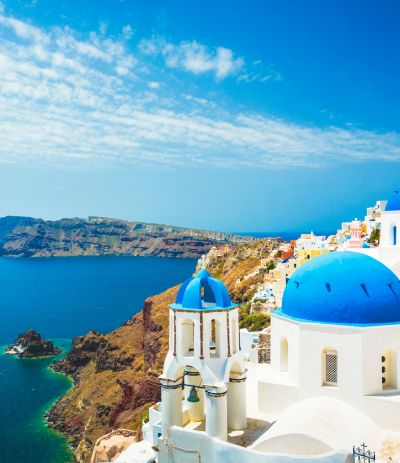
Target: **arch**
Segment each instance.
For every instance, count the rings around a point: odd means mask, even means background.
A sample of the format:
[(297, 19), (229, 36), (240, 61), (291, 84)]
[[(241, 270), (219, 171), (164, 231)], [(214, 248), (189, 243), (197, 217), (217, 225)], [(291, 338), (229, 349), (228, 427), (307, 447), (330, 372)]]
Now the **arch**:
[(288, 341), (286, 337), (282, 337), (280, 343), (280, 371), (283, 372), (287, 372), (288, 370), (288, 362), (289, 358), (288, 345)]
[(396, 357), (396, 353), (393, 349), (387, 348), (383, 351), (381, 358), (382, 390), (393, 389), (397, 389), (397, 376)]
[(183, 415), (182, 419), (184, 424), (191, 422), (200, 422), (204, 420), (205, 406), (204, 400), (205, 398), (204, 390), (202, 387), (203, 384), (202, 377), (198, 369), (192, 366), (186, 365), (183, 372), (183, 381), (184, 385), (183, 394), (182, 411)]
[(194, 320), (186, 319), (181, 322), (180, 326), (181, 330), (181, 344), (183, 356), (187, 356), (190, 357), (194, 356), (194, 337), (195, 327)]
[(338, 386), (338, 354), (336, 349), (330, 348), (324, 348), (322, 352), (322, 359), (321, 363), (322, 365), (321, 371), (322, 369), (322, 386)]
[(234, 317), (231, 321), (231, 327), (232, 345), (231, 350), (232, 354), (235, 354), (238, 350), (238, 322), (236, 317)]
[(209, 349), (210, 357), (214, 358), (218, 358), (220, 355), (220, 324), (217, 320), (213, 318), (210, 323), (210, 344)]

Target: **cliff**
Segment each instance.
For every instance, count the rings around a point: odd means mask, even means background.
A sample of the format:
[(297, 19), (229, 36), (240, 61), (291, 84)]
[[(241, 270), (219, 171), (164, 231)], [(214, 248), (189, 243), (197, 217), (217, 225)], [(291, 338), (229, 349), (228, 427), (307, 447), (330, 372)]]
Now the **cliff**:
[[(161, 372), (168, 345), (168, 305), (174, 301), (178, 287), (174, 287), (158, 295), (148, 298), (145, 303), (143, 310), (119, 328), (107, 334), (100, 334), (93, 331), (84, 336), (74, 339), (72, 348), (65, 358), (52, 364), (54, 369), (70, 375), (74, 381), (74, 387), (54, 405), (46, 417), (51, 425), (69, 436), (75, 451), (75, 457), (78, 462), (88, 462), (94, 444), (99, 437), (116, 428), (125, 428), (140, 431), (143, 415), (149, 406), (160, 400), (160, 393), (158, 376)], [(218, 252), (211, 251), (207, 256), (208, 263), (207, 267), (211, 274), (220, 278), (225, 282), (233, 298), (243, 302), (255, 289), (258, 282), (257, 275), (261, 265), (261, 260), (271, 255), (281, 242), (279, 239), (265, 239), (231, 248), (224, 247)]]
[(12, 257), (86, 256), (109, 255), (151, 256), (168, 257), (198, 257), (215, 245), (220, 245), (225, 243), (238, 244), (255, 240), (253, 238), (231, 234), (170, 226), (127, 221), (116, 219), (93, 217), (87, 219), (75, 218), (68, 218), (55, 221), (51, 221), (22, 217), (5, 217), (0, 219), (0, 255)]
[(16, 354), (20, 358), (36, 358), (47, 357), (57, 355), (62, 352), (59, 348), (54, 346), (53, 342), (43, 339), (39, 333), (34, 330), (30, 329), (25, 332), (26, 333), (19, 334), (15, 342), (11, 345), (7, 347), (6, 354)]

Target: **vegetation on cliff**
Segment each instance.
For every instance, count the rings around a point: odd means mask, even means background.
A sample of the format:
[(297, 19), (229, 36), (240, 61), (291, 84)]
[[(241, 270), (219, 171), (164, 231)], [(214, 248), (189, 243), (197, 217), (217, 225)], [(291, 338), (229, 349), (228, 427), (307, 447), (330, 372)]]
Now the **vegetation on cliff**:
[(15, 257), (83, 256), (110, 255), (154, 256), (165, 257), (198, 257), (213, 246), (225, 243), (238, 244), (254, 240), (254, 238), (224, 233), (184, 228), (165, 225), (152, 224), (97, 217), (91, 217), (87, 219), (73, 218), (51, 221), (22, 217), (5, 217), (0, 219), (0, 255)]
[[(84, 336), (75, 339), (71, 350), (65, 358), (53, 364), (53, 369), (70, 375), (74, 381), (74, 387), (52, 407), (47, 416), (51, 425), (69, 436), (75, 449), (75, 457), (78, 462), (85, 462), (89, 460), (93, 445), (100, 436), (115, 428), (126, 428), (140, 431), (142, 419), (148, 407), (161, 399), (158, 377), (162, 370), (164, 360), (168, 347), (168, 305), (175, 300), (178, 287), (174, 287), (160, 294), (147, 299), (143, 310), (119, 328), (107, 334), (100, 334), (93, 331)], [(215, 259), (209, 252), (207, 267), (211, 274), (221, 279), (227, 286), (233, 299), (243, 304), (255, 292), (258, 282), (262, 280), (261, 261), (270, 256), (272, 251), (276, 250), (280, 243), (279, 239), (266, 239), (229, 248)]]

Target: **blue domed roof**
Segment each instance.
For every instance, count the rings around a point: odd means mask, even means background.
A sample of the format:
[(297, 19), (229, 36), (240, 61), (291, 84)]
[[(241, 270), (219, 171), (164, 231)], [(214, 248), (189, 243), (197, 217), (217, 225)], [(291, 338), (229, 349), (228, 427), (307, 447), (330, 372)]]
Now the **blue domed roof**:
[(235, 307), (236, 305), (231, 303), (228, 291), (222, 282), (210, 276), (207, 270), (203, 269), (193, 277), (185, 281), (181, 286), (178, 292), (175, 304), (171, 304), (171, 308), (183, 310), (187, 309), (208, 310), (220, 310)]
[(398, 278), (388, 267), (371, 257), (360, 253), (347, 251), (343, 252), (336, 251), (319, 256), (306, 263), (295, 272), (290, 279), (284, 292), (282, 306), (276, 313), (291, 318), (304, 321), (337, 324), (354, 325), (387, 324), (400, 322), (400, 283)]
[(400, 193), (399, 191), (395, 191), (391, 198), (388, 201), (386, 206), (385, 211), (400, 211)]

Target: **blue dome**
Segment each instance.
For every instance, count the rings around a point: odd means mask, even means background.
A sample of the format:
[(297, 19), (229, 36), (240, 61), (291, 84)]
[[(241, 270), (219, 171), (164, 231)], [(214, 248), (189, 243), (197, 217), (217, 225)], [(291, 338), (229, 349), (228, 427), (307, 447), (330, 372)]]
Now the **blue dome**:
[(206, 269), (202, 269), (197, 275), (185, 281), (181, 286), (178, 292), (175, 304), (171, 304), (171, 308), (176, 309), (219, 310), (235, 307), (236, 305), (231, 303), (228, 292), (224, 284), (220, 281), (210, 276)]
[(394, 193), (387, 203), (385, 210), (386, 211), (400, 211), (400, 193), (399, 191), (395, 191)]
[(342, 253), (337, 251), (325, 254), (312, 259), (297, 270), (290, 279), (284, 292), (282, 306), (276, 313), (290, 318), (304, 321), (337, 324), (353, 325), (388, 324), (400, 322), (400, 282), (396, 275), (387, 267), (372, 257), (360, 253), (347, 251)]

